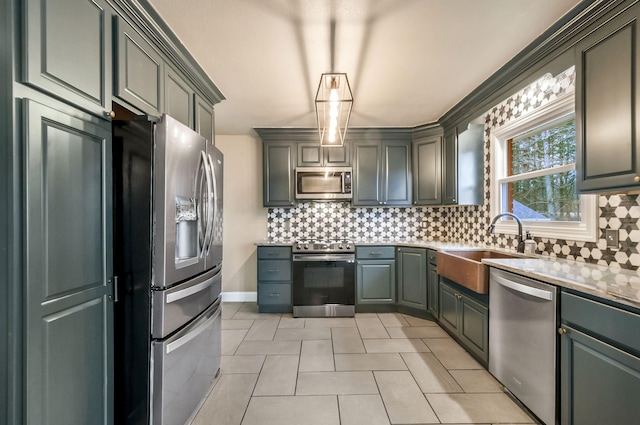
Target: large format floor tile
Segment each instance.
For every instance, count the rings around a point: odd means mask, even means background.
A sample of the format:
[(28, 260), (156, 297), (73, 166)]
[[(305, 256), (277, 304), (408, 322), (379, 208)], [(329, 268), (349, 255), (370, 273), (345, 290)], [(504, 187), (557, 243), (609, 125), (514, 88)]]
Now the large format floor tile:
[(416, 424), (533, 425), (533, 421), (502, 392), (502, 386), (477, 361), (442, 330), (435, 322), (397, 313), (359, 313), (353, 318), (293, 318), (291, 314), (260, 314), (255, 303), (223, 303), (221, 374), (191, 425), (384, 425)]
[(357, 395), (378, 394), (378, 390), (374, 380), (372, 372), (357, 371), (359, 372), (317, 372), (299, 373), (296, 391), (296, 395), (344, 395), (353, 394)]
[(340, 425), (337, 397), (333, 396), (292, 396), (290, 397), (252, 397), (241, 425)]

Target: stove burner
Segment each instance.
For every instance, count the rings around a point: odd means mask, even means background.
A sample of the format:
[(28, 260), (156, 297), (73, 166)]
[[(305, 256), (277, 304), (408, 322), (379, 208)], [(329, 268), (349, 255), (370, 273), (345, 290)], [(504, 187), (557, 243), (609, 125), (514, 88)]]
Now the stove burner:
[(352, 253), (356, 251), (354, 245), (351, 241), (345, 240), (323, 241), (309, 240), (303, 240), (295, 243), (293, 247), (295, 252), (322, 253), (334, 253), (338, 252), (343, 253)]

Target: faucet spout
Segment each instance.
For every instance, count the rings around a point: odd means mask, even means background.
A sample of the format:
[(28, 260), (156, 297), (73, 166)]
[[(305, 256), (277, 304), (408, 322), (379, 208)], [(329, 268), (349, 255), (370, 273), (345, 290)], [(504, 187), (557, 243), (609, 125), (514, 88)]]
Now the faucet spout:
[(517, 243), (517, 252), (524, 253), (524, 248), (523, 229), (522, 222), (515, 214), (507, 212), (498, 214), (494, 217), (489, 227), (490, 234), (493, 234), (495, 230), (495, 224), (500, 217), (507, 216), (513, 218), (516, 222), (518, 226)]

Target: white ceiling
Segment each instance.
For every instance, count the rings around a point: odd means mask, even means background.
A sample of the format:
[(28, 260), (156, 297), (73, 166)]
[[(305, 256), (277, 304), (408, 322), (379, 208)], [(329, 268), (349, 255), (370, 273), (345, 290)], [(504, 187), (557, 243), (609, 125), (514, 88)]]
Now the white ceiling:
[[(412, 126), (436, 121), (445, 113), (577, 4), (580, 0), (153, 0), (149, 0), (228, 99), (216, 106), (216, 134), (250, 134), (253, 127), (315, 127), (314, 98), (322, 72), (346, 72), (352, 87), (354, 102), (350, 126)], [(331, 40), (332, 20), (335, 24), (333, 47)]]

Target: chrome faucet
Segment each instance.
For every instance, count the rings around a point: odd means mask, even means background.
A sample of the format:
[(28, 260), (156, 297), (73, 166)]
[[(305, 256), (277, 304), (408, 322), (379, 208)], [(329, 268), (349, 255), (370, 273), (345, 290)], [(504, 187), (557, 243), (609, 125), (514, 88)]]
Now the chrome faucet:
[(517, 223), (518, 227), (517, 242), (518, 242), (517, 247), (517, 252), (524, 253), (524, 248), (523, 229), (521, 220), (513, 213), (505, 212), (506, 213), (501, 213), (495, 216), (492, 221), (489, 227), (489, 232), (494, 235), (496, 221), (501, 217), (506, 216), (512, 217)]

